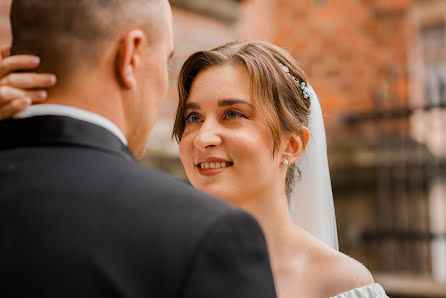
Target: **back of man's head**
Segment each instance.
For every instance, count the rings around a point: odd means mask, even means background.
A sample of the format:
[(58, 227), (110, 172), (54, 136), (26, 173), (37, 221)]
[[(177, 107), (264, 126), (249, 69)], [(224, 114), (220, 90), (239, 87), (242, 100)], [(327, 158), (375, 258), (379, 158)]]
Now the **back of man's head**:
[(68, 82), (70, 78), (84, 67), (94, 67), (99, 61), (105, 50), (123, 30), (137, 26), (145, 29), (147, 36), (152, 42), (156, 42), (160, 19), (158, 11), (158, 7), (161, 0), (13, 0), (11, 9), (12, 47), (12, 54), (32, 54), (40, 56), (42, 62), (38, 71), (56, 73), (59, 83)]
[(58, 83), (50, 91), (46, 103), (69, 105), (88, 110), (107, 118), (116, 124), (127, 137), (129, 146), (136, 156), (140, 156), (144, 151), (147, 138), (156, 120), (162, 100), (166, 95), (168, 83), (167, 74), (167, 61), (173, 50), (171, 10), (167, 0), (13, 0), (11, 10), (11, 23), (13, 39), (11, 54), (31, 54), (40, 56), (41, 63), (37, 71), (56, 74)]

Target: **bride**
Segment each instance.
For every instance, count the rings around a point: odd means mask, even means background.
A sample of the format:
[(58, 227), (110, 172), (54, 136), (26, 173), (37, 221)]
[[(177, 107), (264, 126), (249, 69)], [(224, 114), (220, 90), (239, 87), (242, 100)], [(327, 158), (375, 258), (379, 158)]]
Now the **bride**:
[[(387, 297), (381, 286), (375, 283), (369, 271), (361, 263), (337, 251), (337, 237), (332, 195), (327, 159), (323, 118), (318, 99), (305, 74), (292, 57), (284, 50), (265, 42), (232, 42), (209, 51), (197, 52), (187, 59), (183, 66), (178, 79), (179, 102), (173, 131), (173, 135), (179, 142), (180, 157), (188, 177), (194, 187), (228, 201), (253, 215), (262, 227), (267, 243), (278, 297), (319, 297), (358, 298)], [(35, 88), (49, 88), (54, 82), (50, 74), (11, 74), (15, 70), (35, 68), (39, 63), (29, 56), (12, 56), (1, 61), (2, 77), (0, 84), (9, 86), (0, 92), (0, 118), (7, 118), (29, 105), (31, 101), (41, 104), (46, 95), (44, 91)]]

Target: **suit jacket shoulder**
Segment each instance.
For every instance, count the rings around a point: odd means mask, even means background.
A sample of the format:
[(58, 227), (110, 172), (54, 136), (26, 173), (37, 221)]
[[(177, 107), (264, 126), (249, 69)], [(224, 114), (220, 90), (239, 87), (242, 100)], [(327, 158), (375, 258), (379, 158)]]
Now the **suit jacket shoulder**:
[[(43, 118), (6, 122), (0, 122), (0, 133), (6, 137), (0, 143), (0, 250), (0, 297), (7, 297), (177, 297), (182, 293), (186, 296), (190, 293), (200, 298), (200, 289), (197, 282), (200, 278), (200, 273), (207, 272), (221, 282), (213, 283), (227, 288), (231, 280), (227, 270), (220, 271), (219, 263), (204, 261), (206, 255), (222, 256), (222, 261), (249, 250), (249, 246), (240, 233), (245, 231), (258, 242), (257, 252), (266, 256), (266, 248), (260, 228), (249, 215), (222, 201), (202, 193), (164, 174), (136, 162), (114, 136), (93, 125), (62, 117), (41, 117)], [(272, 276), (252, 275), (254, 281), (272, 285)], [(236, 268), (252, 266), (252, 260), (245, 263), (239, 257)], [(264, 258), (256, 261), (255, 266), (270, 269)]]

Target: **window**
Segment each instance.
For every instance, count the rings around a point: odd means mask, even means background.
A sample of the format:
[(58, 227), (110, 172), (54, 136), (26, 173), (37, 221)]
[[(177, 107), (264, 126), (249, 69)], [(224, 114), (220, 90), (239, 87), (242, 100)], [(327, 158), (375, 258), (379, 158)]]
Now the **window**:
[(323, 7), (327, 5), (328, 4), (328, 0), (315, 0), (315, 6), (318, 7)]
[(239, 17), (239, 7), (241, 0), (220, 0), (216, 1), (202, 0), (169, 0), (170, 4), (175, 7), (191, 11), (195, 13), (211, 17), (226, 23), (233, 23), (237, 21)]
[(423, 52), (423, 59), (425, 71), (425, 79), (424, 84), (426, 104), (436, 106), (446, 104), (446, 27), (444, 23), (432, 25), (423, 28), (421, 31), (421, 36)]

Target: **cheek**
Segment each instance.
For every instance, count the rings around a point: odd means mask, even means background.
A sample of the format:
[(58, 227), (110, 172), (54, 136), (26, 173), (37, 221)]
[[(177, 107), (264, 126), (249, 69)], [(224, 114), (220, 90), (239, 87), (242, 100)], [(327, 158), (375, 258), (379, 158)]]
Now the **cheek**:
[(192, 143), (192, 139), (190, 136), (186, 135), (183, 134), (182, 138), (179, 144), (179, 153), (181, 161), (183, 164), (184, 169), (185, 168), (186, 172), (188, 172), (192, 166), (193, 161), (192, 158), (193, 155), (192, 152), (193, 149), (191, 145)]
[(240, 162), (243, 162), (245, 160), (252, 164), (249, 166), (255, 167), (267, 165), (268, 162), (272, 162), (273, 158), (273, 141), (271, 133), (266, 128), (262, 127), (255, 127), (255, 128), (248, 130), (233, 138), (233, 147), (237, 149), (237, 155), (241, 158)]
[(196, 168), (194, 162), (194, 155), (193, 136), (185, 134), (182, 138), (179, 144), (179, 153), (182, 164), (187, 176), (190, 183), (195, 187), (204, 191), (207, 189), (203, 189), (201, 184), (202, 180), (199, 173)]
[(272, 158), (272, 151), (263, 144), (256, 138), (252, 137), (253, 138), (245, 138), (242, 140), (234, 147), (237, 151), (233, 153), (234, 157), (239, 166), (243, 171), (242, 173), (249, 177), (258, 176), (259, 173), (263, 173), (264, 176), (264, 170), (271, 168), (273, 163)]
[(187, 155), (185, 153), (185, 146), (183, 140), (184, 139), (182, 139), (179, 144), (179, 153), (180, 159), (184, 166), (186, 165), (186, 161)]
[(159, 83), (160, 87), (161, 99), (163, 99), (166, 97), (168, 89), (168, 84), (169, 80), (168, 73), (167, 62), (162, 64), (159, 70), (160, 75), (161, 74)]
[(160, 106), (167, 94), (168, 88), (168, 76), (167, 61), (163, 57), (159, 57), (159, 59), (157, 59), (148, 65), (143, 74), (146, 81), (146, 83), (143, 87), (147, 93), (151, 94), (153, 100), (158, 102)]

